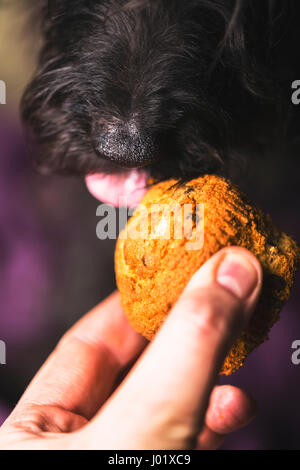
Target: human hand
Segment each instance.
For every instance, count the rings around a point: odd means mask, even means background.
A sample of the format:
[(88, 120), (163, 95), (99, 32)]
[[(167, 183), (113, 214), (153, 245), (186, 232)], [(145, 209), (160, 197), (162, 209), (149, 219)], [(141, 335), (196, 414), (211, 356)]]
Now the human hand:
[[(123, 313), (118, 293), (113, 294), (79, 321), (63, 338), (31, 383), (14, 410), (0, 430), (0, 449), (7, 449), (174, 449), (216, 449), (227, 434), (247, 424), (255, 414), (255, 407), (252, 400), (244, 391), (232, 386), (215, 386), (219, 370), (230, 347), (249, 319), (259, 295), (262, 282), (262, 272), (259, 262), (251, 253), (242, 248), (233, 247), (222, 250), (216, 254), (194, 275), (154, 340), (150, 345), (132, 329)], [(134, 362), (133, 367), (116, 389), (116, 384)]]

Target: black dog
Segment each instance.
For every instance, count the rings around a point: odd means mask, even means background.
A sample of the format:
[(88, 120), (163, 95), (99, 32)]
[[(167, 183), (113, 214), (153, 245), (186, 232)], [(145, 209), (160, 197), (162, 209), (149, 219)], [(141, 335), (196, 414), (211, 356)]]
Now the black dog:
[(291, 100), (291, 83), (300, 77), (300, 58), (297, 50), (300, 38), (299, 18), (300, 2), (296, 0), (51, 0), (35, 0), (34, 4), (39, 5), (38, 16), (41, 20), (44, 42), (36, 75), (24, 94), (22, 108), (23, 119), (39, 147), (39, 165), (45, 170), (84, 175), (94, 173), (118, 173), (129, 168), (148, 167), (151, 175), (157, 180), (172, 177), (189, 178), (205, 172), (229, 173), (235, 171), (244, 155), (262, 155), (271, 149), (285, 149), (297, 140), (299, 120)]

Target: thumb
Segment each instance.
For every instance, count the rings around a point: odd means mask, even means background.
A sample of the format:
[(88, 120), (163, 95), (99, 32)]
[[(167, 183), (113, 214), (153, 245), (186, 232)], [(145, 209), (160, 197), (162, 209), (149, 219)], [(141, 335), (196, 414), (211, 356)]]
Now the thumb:
[(262, 281), (262, 273), (260, 265), (255, 256), (243, 248), (231, 247), (222, 250), (213, 256), (192, 278), (154, 340), (141, 357), (127, 378), (84, 432), (89, 434), (88, 444), (96, 448), (167, 449), (192, 448), (202, 426), (210, 394), (221, 366), (229, 349), (239, 333), (246, 325), (260, 293)]

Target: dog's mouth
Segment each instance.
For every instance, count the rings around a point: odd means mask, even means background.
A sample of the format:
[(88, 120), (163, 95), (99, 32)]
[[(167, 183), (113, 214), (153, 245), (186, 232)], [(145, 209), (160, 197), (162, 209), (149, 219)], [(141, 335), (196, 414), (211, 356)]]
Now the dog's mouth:
[(88, 175), (85, 179), (86, 184), (89, 191), (95, 198), (107, 204), (117, 207), (122, 206), (126, 206), (130, 208), (136, 207), (147, 190), (149, 175), (146, 170), (138, 169), (130, 169), (118, 174), (109, 174), (99, 173)]

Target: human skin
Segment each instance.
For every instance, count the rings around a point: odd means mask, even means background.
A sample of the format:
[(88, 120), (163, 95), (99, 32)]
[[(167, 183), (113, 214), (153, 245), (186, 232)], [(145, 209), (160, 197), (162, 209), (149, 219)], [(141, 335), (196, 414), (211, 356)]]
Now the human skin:
[[(132, 329), (123, 313), (118, 293), (114, 293), (85, 316), (67, 332), (31, 383), (15, 408), (0, 430), (0, 449), (119, 449), (215, 449), (219, 447), (226, 435), (247, 424), (255, 414), (255, 404), (245, 391), (232, 386), (216, 386), (218, 372), (229, 349), (240, 332), (247, 324), (259, 296), (262, 282), (262, 271), (259, 263), (252, 253), (242, 248), (230, 247), (220, 251), (207, 261), (192, 278), (151, 345)], [(120, 384), (120, 377), (125, 375)]]

